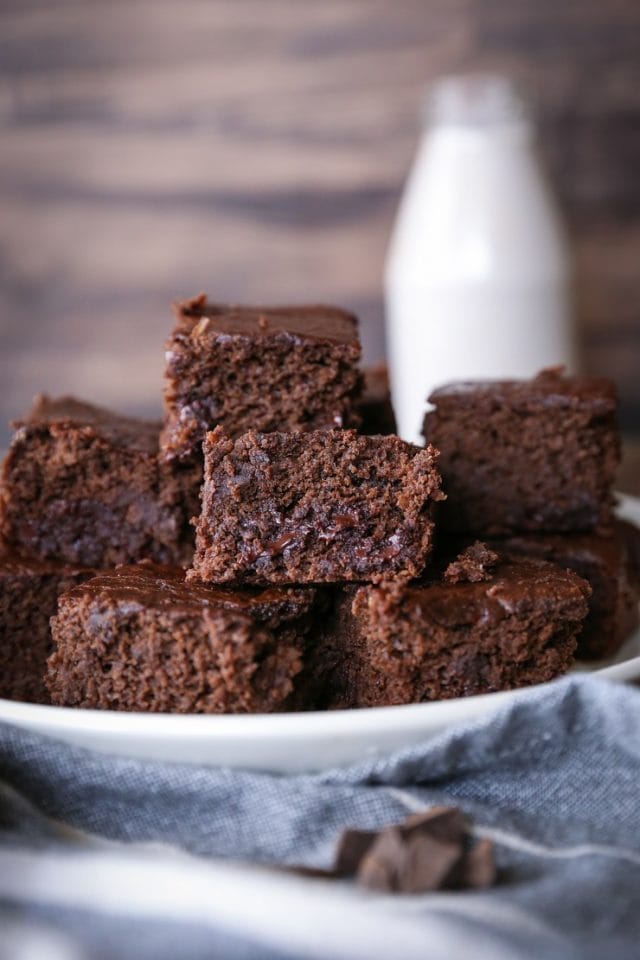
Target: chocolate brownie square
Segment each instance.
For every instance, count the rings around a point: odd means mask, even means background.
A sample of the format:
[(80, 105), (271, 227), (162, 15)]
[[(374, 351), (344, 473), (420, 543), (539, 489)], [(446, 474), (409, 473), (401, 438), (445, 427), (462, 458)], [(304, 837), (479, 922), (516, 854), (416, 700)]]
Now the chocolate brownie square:
[(4, 539), (26, 554), (94, 567), (104, 567), (147, 557), (162, 562), (189, 563), (192, 554), (194, 537), (188, 521), (198, 509), (200, 474), (196, 466), (173, 467), (159, 462), (158, 449), (160, 424), (121, 416), (69, 397), (52, 399), (42, 394), (24, 420), (19, 423), (3, 466), (0, 499), (0, 531)]
[(521, 559), (503, 560), (495, 556), (495, 561), (479, 578), (469, 579), (468, 563), (461, 563), (432, 579), (411, 583), (395, 581), (346, 589), (314, 652), (315, 695), (322, 706), (334, 708), (370, 707), (454, 698), (515, 688), (549, 680), (569, 669), (575, 656), (576, 638), (588, 609), (589, 585), (572, 572), (542, 561)]
[(3, 546), (0, 550), (0, 696), (8, 699), (42, 703), (48, 702), (48, 695), (44, 685), (46, 662), (52, 648), (49, 620), (56, 611), (58, 596), (83, 580), (92, 576), (94, 571), (70, 567), (61, 563), (32, 560), (20, 556)]
[(589, 583), (592, 589), (588, 615), (578, 639), (577, 656), (582, 659), (596, 659), (613, 655), (627, 638), (639, 621), (638, 603), (640, 596), (640, 584), (632, 553), (633, 541), (637, 535), (636, 527), (617, 520), (612, 530), (606, 537), (593, 534), (532, 534), (509, 537), (495, 542), (495, 548), (501, 552), (547, 560), (574, 571)]
[(368, 435), (387, 435), (396, 433), (397, 429), (394, 411), (392, 406), (389, 383), (388, 371), (385, 364), (381, 364), (364, 370), (364, 382), (363, 391), (357, 405), (357, 409), (362, 421), (359, 432)]
[(606, 528), (612, 520), (611, 488), (619, 458), (619, 443), (616, 424), (616, 395), (614, 385), (607, 379), (563, 376), (558, 370), (546, 370), (530, 381), (504, 381), (451, 384), (435, 391), (429, 398), (436, 408), (425, 416), (423, 436), (441, 451), (440, 463), (447, 500), (441, 512), (443, 526), (450, 530), (485, 536), (531, 531), (574, 532)]
[(272, 588), (260, 591), (230, 591), (185, 583), (182, 569), (145, 563), (105, 571), (60, 597), (58, 615), (51, 620), (55, 649), (49, 660), (46, 680), (53, 704), (115, 710), (188, 713), (265, 712), (283, 709), (293, 689), (293, 680), (301, 668), (304, 644), (311, 625), (316, 593), (313, 588)]
[(166, 459), (198, 459), (206, 432), (221, 424), (234, 437), (249, 431), (302, 431), (359, 425), (355, 402), (362, 386), (358, 367), (361, 351), (356, 318), (343, 310), (325, 306), (275, 307), (249, 307), (210, 303), (204, 295), (176, 305), (176, 324), (166, 344), (165, 424), (161, 444)]
[(305, 433), (248, 433), (235, 440), (219, 428), (207, 435), (204, 446), (205, 472), (193, 567), (187, 577), (208, 582), (246, 584), (366, 581), (389, 577), (415, 577), (422, 573), (431, 551), (433, 534), (432, 503), (442, 497), (434, 449), (421, 449), (394, 437), (364, 437), (351, 430), (334, 430)]

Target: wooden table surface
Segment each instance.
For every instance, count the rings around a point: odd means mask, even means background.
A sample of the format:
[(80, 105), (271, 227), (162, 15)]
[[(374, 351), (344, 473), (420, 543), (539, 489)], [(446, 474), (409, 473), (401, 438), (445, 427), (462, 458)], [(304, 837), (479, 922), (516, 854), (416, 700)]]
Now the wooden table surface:
[(14, 0), (0, 6), (0, 446), (9, 439), (5, 421), (22, 413), (36, 391), (71, 392), (125, 411), (150, 414), (159, 410), (164, 340), (171, 323), (170, 300), (206, 290), (217, 298), (260, 302), (319, 299), (349, 306), (362, 317), (366, 355), (373, 360), (382, 354), (382, 276), (385, 253), (400, 193), (420, 134), (420, 112), (427, 84), (442, 73), (473, 69), (502, 71), (527, 85), (536, 104), (542, 149), (573, 240), (580, 330), (586, 369), (614, 377), (620, 388), (624, 426), (640, 432), (640, 73), (640, 5), (637, 1), (475, 0), (328, 0), (310, 4), (295, 0)]

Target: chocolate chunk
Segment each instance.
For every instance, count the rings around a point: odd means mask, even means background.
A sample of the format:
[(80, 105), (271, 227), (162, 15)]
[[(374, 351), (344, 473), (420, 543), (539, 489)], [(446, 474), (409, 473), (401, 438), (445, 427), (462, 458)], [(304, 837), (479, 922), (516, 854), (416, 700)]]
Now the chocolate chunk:
[(338, 848), (336, 853), (334, 870), (339, 875), (350, 875), (356, 872), (363, 858), (370, 848), (377, 835), (376, 831), (369, 831), (350, 829), (343, 832), (338, 842)]
[(496, 879), (496, 868), (493, 843), (487, 839), (480, 839), (467, 853), (460, 864), (460, 872), (456, 885), (465, 888), (475, 888), (482, 889), (487, 888), (494, 884)]
[(383, 893), (398, 893), (417, 894), (441, 889), (486, 888), (495, 882), (496, 870), (492, 842), (485, 839), (475, 843), (470, 832), (470, 822), (459, 807), (438, 806), (377, 831), (350, 829), (344, 831), (339, 840), (333, 868), (328, 870), (302, 867), (281, 868), (310, 878), (337, 879), (355, 875), (356, 882), (367, 889)]
[(425, 812), (409, 817), (403, 824), (383, 830), (370, 845), (357, 870), (357, 879), (360, 884), (371, 889), (411, 893), (427, 892), (447, 886), (464, 857), (467, 821), (462, 811), (454, 807), (436, 807)]
[(450, 583), (470, 582), (472, 583), (486, 581), (492, 578), (491, 570), (499, 563), (499, 555), (480, 541), (477, 541), (460, 553), (455, 561), (451, 562), (447, 567), (444, 573), (444, 580)]
[(400, 884), (406, 869), (408, 849), (401, 832), (397, 827), (391, 827), (382, 831), (373, 842), (367, 853), (363, 858), (357, 870), (357, 880), (359, 884), (373, 890), (381, 892), (402, 891)]
[(448, 886), (453, 873), (464, 857), (463, 843), (442, 842), (427, 834), (418, 832), (410, 835), (406, 842), (404, 860), (398, 878), (398, 891), (408, 893), (417, 893), (433, 891)]

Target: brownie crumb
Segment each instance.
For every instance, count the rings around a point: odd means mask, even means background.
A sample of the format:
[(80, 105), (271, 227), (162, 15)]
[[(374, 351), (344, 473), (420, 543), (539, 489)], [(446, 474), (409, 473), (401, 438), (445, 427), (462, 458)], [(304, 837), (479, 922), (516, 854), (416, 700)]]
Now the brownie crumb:
[(437, 467), (437, 452), (431, 447), (419, 448), (393, 436), (362, 436), (351, 430), (257, 433), (252, 430), (235, 440), (220, 427), (207, 434), (204, 445), (205, 477), (202, 492), (202, 507), (197, 526), (197, 550), (188, 580), (239, 585), (278, 583), (370, 582), (387, 578), (410, 578), (422, 575), (432, 550), (434, 523), (432, 512), (434, 502), (443, 499)]
[(444, 573), (444, 580), (450, 583), (468, 582), (473, 583), (486, 581), (491, 579), (493, 569), (499, 562), (499, 555), (485, 544), (480, 541), (477, 541), (470, 546), (463, 550), (453, 562), (449, 563)]

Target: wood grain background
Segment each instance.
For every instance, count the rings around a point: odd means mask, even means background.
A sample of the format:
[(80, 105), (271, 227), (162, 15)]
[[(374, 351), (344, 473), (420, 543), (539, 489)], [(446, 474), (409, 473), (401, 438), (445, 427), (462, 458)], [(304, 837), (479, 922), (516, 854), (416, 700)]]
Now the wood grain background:
[(640, 429), (640, 3), (634, 0), (321, 0), (2, 0), (0, 16), (0, 422), (21, 413), (37, 390), (68, 391), (126, 410), (150, 414), (159, 409), (163, 340), (171, 324), (169, 301), (204, 289), (217, 298), (253, 301), (323, 299), (352, 307), (362, 316), (367, 357), (374, 360), (382, 354), (381, 270), (394, 212), (417, 141), (423, 89), (439, 73), (468, 69), (499, 69), (526, 83), (538, 105), (544, 152), (570, 226), (576, 256), (580, 323), (586, 368), (616, 377), (621, 389), (625, 424)]

